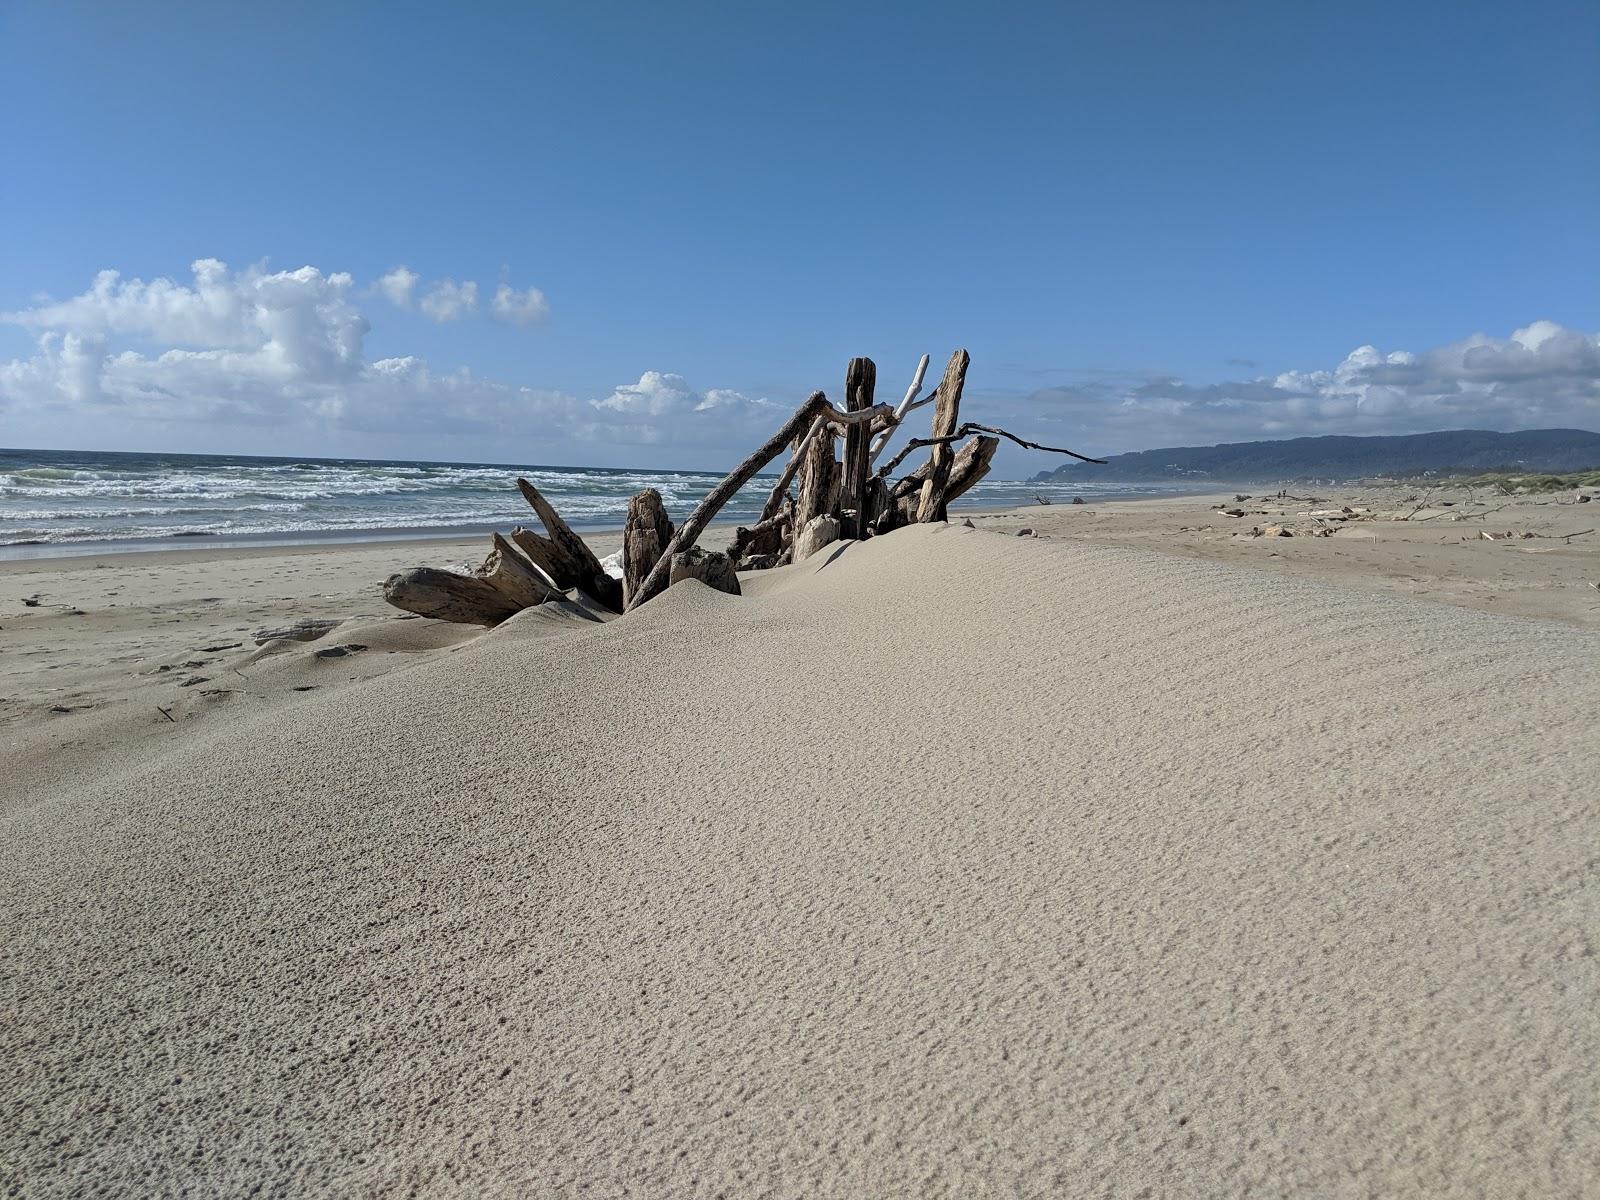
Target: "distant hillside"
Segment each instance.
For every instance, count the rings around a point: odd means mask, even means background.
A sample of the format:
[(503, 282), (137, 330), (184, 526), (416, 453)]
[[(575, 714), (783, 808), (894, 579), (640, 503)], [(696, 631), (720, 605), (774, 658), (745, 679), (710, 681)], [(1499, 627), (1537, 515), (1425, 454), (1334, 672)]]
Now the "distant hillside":
[(1573, 429), (1548, 429), (1505, 433), (1476, 430), (1458, 430), (1398, 436), (1326, 436), (1140, 451), (1112, 457), (1104, 467), (1073, 462), (1034, 477), (1034, 481), (1146, 481), (1180, 479), (1244, 482), (1301, 479), (1350, 479), (1372, 476), (1413, 475), (1429, 472), (1508, 470), (1559, 472), (1600, 466), (1600, 433)]

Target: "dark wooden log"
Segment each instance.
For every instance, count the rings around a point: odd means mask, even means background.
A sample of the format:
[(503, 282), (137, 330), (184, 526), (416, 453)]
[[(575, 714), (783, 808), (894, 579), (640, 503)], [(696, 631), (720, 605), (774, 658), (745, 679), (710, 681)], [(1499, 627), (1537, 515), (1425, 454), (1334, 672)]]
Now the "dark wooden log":
[(622, 584), (605, 571), (590, 547), (567, 524), (555, 509), (527, 479), (517, 478), (517, 485), (544, 525), (550, 541), (580, 566), (576, 585), (607, 607), (619, 612), (623, 610)]
[(707, 551), (697, 546), (691, 546), (672, 555), (668, 586), (673, 586), (688, 579), (697, 579), (713, 589), (732, 595), (742, 595), (736, 571), (728, 556), (721, 552)]
[[(966, 350), (958, 349), (951, 357), (938, 390), (932, 426), (933, 438), (946, 438), (953, 434), (958, 424), (960, 399), (970, 358)], [(923, 523), (946, 520), (944, 490), (947, 485), (952, 454), (946, 441), (935, 446), (932, 453), (930, 473), (923, 486), (916, 519)]]
[(624, 532), (623, 559), (624, 578), (623, 587), (624, 606), (653, 568), (672, 537), (673, 527), (658, 491), (650, 487), (638, 493), (630, 500)]
[[(843, 459), (843, 472), (840, 501), (842, 536), (849, 538), (862, 536), (866, 529), (865, 510), (871, 446), (871, 424), (854, 424), (846, 429)], [(847, 371), (845, 399), (847, 412), (855, 413), (872, 408), (876, 377), (876, 366), (870, 358), (851, 358)], [(891, 410), (884, 420), (893, 420), (893, 414)]]
[(794, 509), (791, 503), (774, 516), (749, 527), (738, 526), (726, 552), (738, 570), (762, 569), (751, 564), (758, 559), (765, 562), (782, 551), (788, 543), (792, 527)]
[(717, 512), (760, 471), (807, 429), (818, 416), (826, 416), (830, 421), (847, 426), (853, 422), (869, 423), (874, 417), (893, 412), (886, 406), (878, 406), (849, 413), (842, 412), (830, 405), (823, 392), (814, 392), (772, 437), (742, 462), (700, 502), (676, 532), (663, 555), (627, 606), (631, 610), (666, 589), (670, 576), (670, 560), (673, 555), (695, 544)]

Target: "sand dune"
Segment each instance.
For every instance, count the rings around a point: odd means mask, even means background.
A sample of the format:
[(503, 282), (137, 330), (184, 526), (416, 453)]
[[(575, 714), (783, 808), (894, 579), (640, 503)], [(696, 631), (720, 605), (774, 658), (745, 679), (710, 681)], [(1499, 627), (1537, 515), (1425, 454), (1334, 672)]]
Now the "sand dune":
[(555, 629), (517, 623), (383, 676), (213, 725), (164, 754), (45, 783), (3, 820), (4, 1175), (29, 1194), (960, 1196), (1421, 1194), (1581, 1196), (1600, 1181), (1600, 970), (1596, 970), (1600, 634), (1131, 549), (919, 526), (766, 575), (738, 599), (685, 584), (623, 620)]

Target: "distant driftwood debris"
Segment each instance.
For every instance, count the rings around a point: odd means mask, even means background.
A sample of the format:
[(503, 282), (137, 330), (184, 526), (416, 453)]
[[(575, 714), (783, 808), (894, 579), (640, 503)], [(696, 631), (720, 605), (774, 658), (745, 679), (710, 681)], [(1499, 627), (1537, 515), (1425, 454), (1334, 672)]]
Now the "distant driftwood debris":
[[(871, 538), (909, 524), (945, 521), (949, 505), (987, 475), (1000, 440), (1097, 464), (1106, 461), (1025, 439), (997, 427), (960, 420), (960, 404), (970, 358), (964, 349), (953, 353), (937, 387), (922, 393), (930, 358), (924, 354), (901, 401), (893, 407), (875, 402), (877, 368), (870, 358), (853, 358), (847, 368), (842, 409), (814, 391), (777, 432), (728, 474), (676, 528), (655, 489), (644, 489), (631, 499), (625, 525), (621, 582), (612, 577), (587, 545), (529, 480), (516, 481), (544, 528), (543, 534), (519, 527), (506, 536), (495, 532), (486, 562), (469, 575), (422, 567), (391, 576), (384, 584), (385, 600), (399, 608), (431, 618), (493, 626), (522, 610), (554, 600), (575, 601), (616, 615), (639, 607), (684, 578), (697, 578), (720, 591), (739, 593), (737, 572), (766, 569), (802, 560), (835, 540)], [(737, 529), (727, 553), (704, 551), (696, 542), (726, 503), (787, 449), (790, 455), (755, 524)], [(933, 404), (931, 435), (913, 438), (881, 468), (875, 465), (911, 412)], [(930, 449), (928, 459), (904, 476), (893, 480), (894, 471), (916, 449)]]

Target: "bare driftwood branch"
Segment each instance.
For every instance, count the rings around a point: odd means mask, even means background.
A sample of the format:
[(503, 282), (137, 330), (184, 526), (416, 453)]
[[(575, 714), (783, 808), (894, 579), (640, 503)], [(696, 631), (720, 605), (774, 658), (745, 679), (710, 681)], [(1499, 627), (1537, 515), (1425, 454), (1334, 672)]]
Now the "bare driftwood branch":
[(816, 439), (822, 437), (824, 429), (829, 425), (825, 417), (818, 417), (807, 432), (800, 440), (778, 481), (770, 493), (759, 520), (763, 522), (771, 519), (778, 511), (807, 451)]
[(912, 381), (899, 405), (895, 408), (892, 424), (880, 433), (870, 452), (869, 465), (882, 453), (893, 434), (894, 429), (903, 421), (907, 414), (926, 400), (919, 402), (917, 398), (922, 386), (931, 357), (925, 353), (920, 360)]
[(630, 611), (665, 589), (669, 582), (672, 556), (694, 544), (718, 511), (765, 466), (775, 458), (820, 416), (839, 423), (869, 422), (876, 416), (889, 411), (886, 405), (845, 413), (835, 409), (821, 391), (812, 394), (774, 435), (739, 465), (700, 502), (676, 532), (659, 560), (628, 605)]
[(529, 481), (519, 477), (515, 482), (544, 525), (550, 541), (579, 566), (576, 586), (613, 611), (623, 611), (622, 585), (607, 573), (589, 546), (567, 524), (555, 509)]
[[(945, 492), (947, 504), (967, 492), (988, 473), (999, 442), (997, 438), (979, 435), (960, 448), (952, 461)], [(914, 519), (919, 502), (921, 486), (931, 469), (931, 462), (924, 462), (914, 473), (896, 482), (888, 492), (884, 506), (877, 515), (874, 528), (876, 533), (884, 533), (911, 523)]]
[(924, 523), (946, 519), (946, 509), (943, 493), (947, 482), (951, 455), (948, 438), (955, 432), (964, 380), (970, 357), (963, 348), (952, 354), (939, 388), (932, 428), (933, 438), (940, 439), (933, 447), (930, 472), (923, 486), (916, 519)]
[(1022, 438), (1003, 429), (969, 421), (947, 437), (912, 438), (905, 447), (878, 472), (879, 477), (887, 477), (915, 449), (933, 445), (946, 445), (963, 439), (974, 433), (985, 433), (1005, 438), (1025, 448), (1066, 455), (1088, 463), (1104, 465), (1108, 460), (1089, 457), (1068, 449), (1048, 446)]

